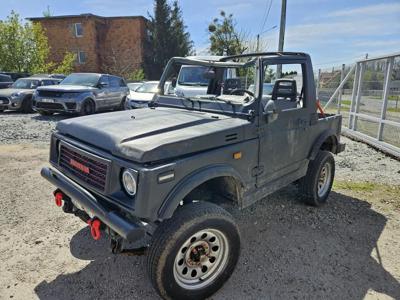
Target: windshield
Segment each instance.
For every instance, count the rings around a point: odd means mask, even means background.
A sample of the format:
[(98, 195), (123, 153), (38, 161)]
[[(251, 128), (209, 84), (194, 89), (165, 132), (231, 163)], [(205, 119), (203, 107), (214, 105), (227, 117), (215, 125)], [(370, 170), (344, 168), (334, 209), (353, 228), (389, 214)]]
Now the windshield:
[(136, 92), (145, 93), (157, 93), (157, 88), (159, 83), (157, 82), (146, 82), (148, 83), (144, 83), (139, 87), (135, 90)]
[(138, 87), (142, 85), (144, 83), (129, 83), (127, 84), (128, 88), (132, 91), (135, 91)]
[[(263, 92), (262, 90), (263, 96), (270, 95), (272, 94), (273, 90), (274, 84), (270, 83), (264, 83), (263, 86)], [(249, 86), (249, 90), (253, 92), (253, 93), (255, 92), (255, 88), (254, 84), (252, 84)]]
[(13, 88), (22, 89), (35, 89), (39, 84), (39, 80), (25, 79), (18, 79), (17, 81), (13, 83), (11, 87)]
[(179, 85), (208, 86), (209, 80), (204, 77), (204, 75), (208, 68), (203, 66), (185, 66), (183, 67), (182, 67), (179, 73), (178, 83)]
[(97, 86), (98, 82), (100, 76), (97, 74), (85, 74), (81, 73), (83, 74), (72, 74), (66, 77), (60, 84), (61, 85), (80, 85), (93, 87)]

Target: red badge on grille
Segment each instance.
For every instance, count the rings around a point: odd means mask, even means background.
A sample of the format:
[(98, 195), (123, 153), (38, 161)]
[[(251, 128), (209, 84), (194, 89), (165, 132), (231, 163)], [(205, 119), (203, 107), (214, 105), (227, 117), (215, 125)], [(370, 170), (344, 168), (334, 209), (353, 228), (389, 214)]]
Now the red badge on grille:
[(70, 159), (70, 165), (79, 170), (87, 174), (91, 173), (90, 172), (90, 171), (89, 167), (86, 166), (73, 159)]

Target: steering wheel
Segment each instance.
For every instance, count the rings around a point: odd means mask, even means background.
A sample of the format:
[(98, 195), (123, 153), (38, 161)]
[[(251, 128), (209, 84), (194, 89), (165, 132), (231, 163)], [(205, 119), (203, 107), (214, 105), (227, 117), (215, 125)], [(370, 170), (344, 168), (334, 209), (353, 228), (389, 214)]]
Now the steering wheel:
[(252, 97), (254, 97), (254, 93), (248, 90), (244, 89), (234, 89), (228, 93), (231, 95), (240, 95), (244, 93), (245, 93), (251, 96)]

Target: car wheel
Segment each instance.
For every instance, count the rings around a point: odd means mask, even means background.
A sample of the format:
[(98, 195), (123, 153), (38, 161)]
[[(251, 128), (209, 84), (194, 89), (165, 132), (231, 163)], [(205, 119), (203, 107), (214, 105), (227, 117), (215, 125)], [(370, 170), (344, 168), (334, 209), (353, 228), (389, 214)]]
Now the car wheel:
[(50, 116), (54, 114), (53, 112), (42, 111), (38, 111), (39, 114), (43, 116)]
[(121, 111), (126, 109), (126, 97), (124, 97), (121, 102), (117, 109), (117, 110), (121, 110)]
[(0, 112), (4, 112), (4, 109), (0, 109)]
[(21, 111), (24, 113), (29, 113), (33, 112), (32, 105), (32, 98), (30, 97), (26, 97), (25, 99), (24, 97), (21, 107)]
[(94, 103), (90, 100), (85, 100), (81, 106), (80, 115), (89, 115), (95, 113), (95, 108)]
[(326, 202), (332, 187), (333, 182), (334, 178), (335, 168), (335, 164), (333, 154), (327, 151), (319, 151), (315, 159), (309, 162), (309, 164), (306, 176), (301, 179), (299, 184), (301, 192), (303, 196), (303, 200), (308, 204), (316, 206), (322, 205)]
[(196, 202), (179, 207), (172, 218), (161, 223), (154, 233), (147, 259), (147, 267), (152, 284), (162, 298), (167, 299), (203, 299), (213, 294), (229, 279), (236, 265), (240, 252), (240, 236), (238, 228), (230, 214), (222, 208), (214, 204), (206, 202)]

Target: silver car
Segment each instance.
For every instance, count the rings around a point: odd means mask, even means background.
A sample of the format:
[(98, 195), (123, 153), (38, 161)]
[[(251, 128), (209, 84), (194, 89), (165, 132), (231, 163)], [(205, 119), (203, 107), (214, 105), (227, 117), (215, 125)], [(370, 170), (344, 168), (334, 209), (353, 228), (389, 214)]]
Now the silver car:
[(44, 86), (57, 85), (61, 80), (54, 78), (28, 77), (30, 78), (22, 78), (18, 79), (12, 84), (10, 88), (2, 89), (0, 91), (0, 112), (6, 110), (16, 110), (21, 111), (27, 113), (32, 112), (32, 96), (34, 93), (36, 88), (40, 86)]
[[(141, 85), (133, 91), (131, 90), (126, 102), (126, 109), (144, 108), (148, 106), (149, 102), (153, 99), (154, 95), (158, 92), (159, 81), (147, 81)], [(165, 82), (164, 89), (166, 94), (174, 94), (174, 89), (171, 82)]]
[(129, 90), (124, 80), (120, 77), (106, 74), (90, 73), (74, 73), (67, 76), (58, 86), (38, 88), (34, 95), (34, 109), (44, 115), (49, 115), (57, 112), (72, 113), (77, 113), (81, 115), (86, 115), (101, 111), (116, 109), (124, 109), (126, 100)]

